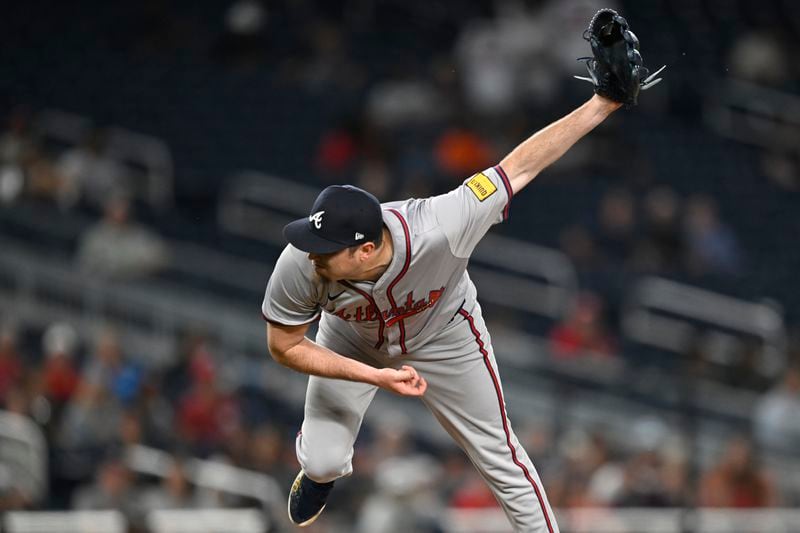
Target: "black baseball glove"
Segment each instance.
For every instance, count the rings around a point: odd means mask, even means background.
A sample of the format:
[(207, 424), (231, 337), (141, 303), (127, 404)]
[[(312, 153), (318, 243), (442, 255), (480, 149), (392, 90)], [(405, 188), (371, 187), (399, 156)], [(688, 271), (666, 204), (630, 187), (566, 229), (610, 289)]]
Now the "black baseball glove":
[(583, 36), (591, 45), (593, 57), (578, 58), (585, 61), (590, 77), (575, 76), (576, 78), (590, 82), (593, 86), (595, 93), (630, 107), (637, 104), (637, 100), (640, 90), (645, 90), (660, 82), (662, 78), (653, 79), (666, 67), (664, 66), (652, 74), (643, 65), (643, 60), (639, 50), (639, 40), (629, 28), (627, 21), (614, 10), (606, 8), (596, 12)]

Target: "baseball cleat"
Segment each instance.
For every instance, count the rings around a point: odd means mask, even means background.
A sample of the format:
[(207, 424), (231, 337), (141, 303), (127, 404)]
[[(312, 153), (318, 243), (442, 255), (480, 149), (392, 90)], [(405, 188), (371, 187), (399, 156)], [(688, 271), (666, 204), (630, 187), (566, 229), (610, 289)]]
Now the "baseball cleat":
[(334, 482), (322, 483), (317, 483), (306, 476), (303, 470), (301, 470), (294, 481), (289, 494), (288, 503), (288, 512), (290, 520), (299, 527), (304, 527), (313, 523), (324, 510), (328, 496), (333, 486)]

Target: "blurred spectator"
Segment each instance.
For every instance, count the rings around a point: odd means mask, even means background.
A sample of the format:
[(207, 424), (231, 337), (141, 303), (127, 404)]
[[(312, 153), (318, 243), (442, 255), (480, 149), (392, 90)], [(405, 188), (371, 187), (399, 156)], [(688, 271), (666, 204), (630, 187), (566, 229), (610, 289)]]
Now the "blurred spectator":
[(439, 521), (443, 511), (443, 505), (436, 490), (441, 471), (434, 458), (422, 455), (388, 458), (378, 466), (375, 475), (375, 490), (364, 503), (357, 518), (355, 531), (359, 533), (404, 533), (408, 532), (433, 533), (440, 531)]
[(0, 325), (0, 406), (6, 406), (8, 402), (6, 395), (13, 386), (22, 380), (24, 367), (17, 349), (17, 336), (15, 328), (8, 324)]
[(800, 368), (795, 366), (788, 369), (779, 384), (763, 396), (758, 402), (754, 415), (754, 428), (756, 437), (761, 444), (789, 452), (797, 452), (800, 448)]
[(549, 55), (547, 22), (530, 12), (524, 2), (497, 2), (497, 18), (474, 20), (463, 26), (457, 40), (454, 54), (458, 62), (465, 99), (470, 109), (481, 115), (500, 115), (510, 112), (531, 92), (535, 95), (531, 100), (536, 100), (539, 105), (547, 105), (555, 95), (558, 85), (558, 77), (551, 72), (551, 59)]
[(601, 251), (618, 261), (627, 261), (636, 239), (637, 222), (633, 195), (627, 189), (614, 189), (604, 194), (601, 199), (598, 214), (598, 233), (596, 241)]
[(140, 369), (124, 360), (116, 333), (108, 328), (101, 331), (97, 336), (94, 348), (82, 371), (81, 385), (65, 410), (61, 428), (60, 443), (62, 447), (74, 450), (99, 450), (114, 444), (119, 444), (123, 428), (129, 436), (132, 429), (128, 426), (123, 406), (132, 402), (136, 398), (142, 377)]
[(33, 147), (34, 143), (30, 131), (30, 118), (28, 112), (23, 108), (16, 108), (9, 114), (7, 128), (0, 136), (0, 163), (7, 164), (19, 164), (23, 156)]
[(768, 388), (770, 381), (765, 374), (764, 363), (767, 359), (764, 352), (764, 345), (760, 340), (750, 339), (743, 339), (735, 344), (730, 364), (726, 365), (723, 372), (722, 381), (736, 387), (762, 392)]
[[(517, 101), (517, 71), (516, 58), (506, 50), (503, 44), (503, 32), (493, 20), (475, 20), (463, 27), (456, 43), (454, 54), (457, 59), (465, 100), (470, 109), (479, 114), (500, 114), (512, 111)], [(531, 30), (527, 35), (535, 39), (540, 34)]]
[(688, 256), (687, 260), (690, 271), (696, 274), (716, 273), (723, 274), (736, 274), (741, 272), (743, 260), (741, 251), (737, 240), (732, 230), (719, 219), (716, 203), (709, 196), (695, 195), (688, 200), (684, 227), (688, 248)]
[(557, 47), (550, 47), (546, 45), (566, 35), (581, 35), (586, 28), (587, 23), (600, 8), (610, 8), (619, 11), (619, 2), (612, 0), (572, 0), (568, 2), (563, 2), (555, 0), (547, 0), (537, 3), (541, 5), (540, 11), (536, 14), (536, 18), (542, 22), (542, 28), (550, 37), (544, 41), (542, 53), (551, 54), (553, 58), (549, 64), (549, 76), (556, 78), (563, 77), (569, 77), (574, 73), (575, 59), (586, 55), (586, 40), (574, 38), (563, 39), (563, 43)]
[(137, 503), (137, 497), (133, 483), (133, 474), (120, 459), (111, 459), (101, 464), (97, 471), (95, 481), (89, 485), (79, 487), (73, 496), (72, 507), (77, 510), (117, 510), (123, 513), (129, 520), (136, 521), (140, 513)]
[(146, 514), (155, 510), (172, 509), (192, 509), (200, 506), (202, 502), (199, 502), (187, 477), (185, 466), (180, 460), (175, 460), (168, 468), (159, 486), (142, 492), (140, 499), (141, 513)]
[(14, 202), (23, 191), (25, 179), (23, 169), (23, 160), (26, 154), (33, 150), (34, 144), (29, 132), (29, 117), (23, 109), (14, 109), (9, 117), (7, 130), (0, 137), (0, 204)]
[(27, 510), (32, 507), (30, 499), (27, 495), (16, 486), (10, 472), (0, 464), (0, 511)]
[(92, 357), (84, 367), (82, 379), (86, 385), (107, 390), (122, 404), (128, 404), (136, 399), (144, 377), (142, 369), (130, 361), (126, 361), (123, 356), (118, 335), (114, 330), (107, 328), (98, 333)]
[(156, 273), (168, 264), (168, 249), (162, 239), (131, 220), (129, 203), (127, 199), (119, 197), (108, 201), (105, 207), (104, 218), (96, 225), (90, 228), (81, 238), (77, 255), (77, 262), (81, 271), (88, 275), (117, 280), (122, 280), (143, 277)]
[(551, 331), (549, 336), (551, 349), (555, 356), (563, 358), (588, 355), (612, 356), (615, 352), (615, 343), (613, 337), (607, 332), (603, 315), (603, 302), (598, 296), (590, 293), (583, 293), (578, 299), (574, 307), (565, 320)]
[(800, 153), (794, 153), (776, 147), (772, 149), (766, 149), (762, 152), (761, 159), (761, 169), (764, 174), (773, 183), (782, 189), (795, 192), (800, 190)]
[(687, 493), (687, 475), (685, 445), (682, 440), (667, 423), (658, 418), (646, 416), (630, 422), (624, 445), (633, 453), (623, 462), (600, 460), (588, 487), (593, 500), (619, 507), (678, 507), (686, 504), (690, 496)]
[(238, 406), (234, 398), (220, 390), (214, 365), (210, 358), (195, 357), (192, 361), (190, 369), (192, 380), (192, 386), (179, 402), (177, 414), (177, 427), (180, 435), (196, 453), (207, 454), (226, 439), (230, 433), (240, 426), (240, 419)]
[(287, 464), (284, 457), (287, 451), (283, 433), (275, 427), (270, 425), (262, 425), (255, 430), (250, 437), (248, 449), (249, 461), (247, 467), (271, 476), (282, 482), (292, 483), (296, 470), (293, 464)]
[(555, 444), (553, 431), (549, 424), (542, 423), (530, 424), (523, 425), (520, 434), (520, 441), (523, 447), (531, 458), (535, 461), (536, 468), (545, 486), (549, 487), (551, 480), (560, 473), (562, 465), (561, 457)]
[(105, 205), (113, 196), (125, 193), (128, 186), (126, 173), (122, 165), (107, 153), (108, 137), (105, 131), (97, 129), (89, 134), (82, 144), (63, 153), (57, 161), (58, 170), (70, 183), (70, 188), (77, 191), (81, 200), (92, 206), (99, 207)]
[(122, 415), (118, 429), (119, 435), (118, 435), (120, 445), (123, 449), (128, 446), (133, 445), (144, 444), (144, 434), (142, 424), (138, 413), (134, 410), (127, 410)]
[(191, 368), (195, 359), (211, 361), (212, 357), (209, 346), (209, 339), (206, 333), (201, 330), (189, 330), (182, 333), (175, 356), (163, 369), (161, 377), (160, 393), (164, 395), (173, 403), (183, 396), (192, 384), (192, 375)]
[(5, 395), (3, 404), (0, 406), (4, 410), (24, 416), (29, 417), (31, 416), (31, 401), (29, 389), (23, 385), (16, 385), (16, 384), (9, 387)]
[(412, 421), (402, 411), (390, 411), (380, 418), (376, 427), (376, 433), (366, 452), (367, 458), (359, 458), (359, 475), (366, 478), (368, 490), (349, 486), (349, 498), (357, 503), (352, 512), (358, 513), (355, 530), (362, 533), (371, 532), (431, 531), (437, 517), (441, 514), (442, 502), (436, 488), (441, 472), (435, 461), (427, 454), (416, 449), (412, 430)]
[(644, 236), (637, 245), (633, 260), (634, 266), (642, 270), (657, 272), (674, 272), (682, 266), (682, 261), (685, 255), (685, 244), (679, 217), (679, 199), (672, 189), (662, 186), (649, 191), (645, 197), (643, 204), (644, 212)]
[(775, 34), (767, 31), (755, 31), (748, 33), (742, 34), (732, 47), (729, 59), (732, 76), (742, 80), (770, 86), (780, 88), (790, 79), (791, 71), (785, 52)]
[(596, 0), (583, 0), (570, 2), (495, 2), (496, 19), (479, 19), (463, 25), (456, 43), (454, 54), (457, 59), (466, 101), (471, 109), (481, 114), (503, 114), (511, 111), (522, 101), (541, 108), (548, 106), (559, 96), (560, 81), (564, 70), (575, 74), (575, 58), (586, 55), (585, 42), (579, 39), (565, 40), (562, 47), (549, 46), (562, 35), (580, 35), (593, 14), (601, 7), (613, 7), (613, 3)]
[[(605, 499), (613, 496), (621, 483), (617, 480), (610, 488), (597, 488), (601, 483), (608, 484), (608, 473), (603, 471), (604, 465), (606, 471), (620, 471), (620, 466), (610, 460), (609, 451), (605, 440), (599, 433), (590, 433), (579, 427), (573, 427), (563, 433), (557, 442), (561, 464), (548, 478), (549, 485), (547, 489), (551, 505), (555, 508), (567, 508), (591, 506), (602, 504)], [(595, 476), (604, 477), (601, 481), (592, 478)], [(593, 495), (589, 490), (594, 490), (597, 494)], [(620, 478), (621, 474), (617, 473), (615, 478)], [(596, 495), (599, 499), (595, 500)]]
[(98, 452), (110, 446), (119, 444), (120, 431), (124, 413), (121, 405), (111, 394), (107, 388), (84, 383), (65, 408), (61, 422), (60, 431), (58, 442), (61, 447), (73, 451), (92, 453)]
[(42, 341), (45, 358), (37, 379), (39, 390), (50, 404), (51, 418), (56, 422), (63, 407), (69, 400), (77, 389), (80, 381), (74, 359), (78, 341), (77, 332), (69, 324), (57, 322), (52, 324), (45, 330)]
[(693, 376), (711, 380), (740, 388), (762, 392), (770, 385), (765, 364), (771, 359), (765, 355), (765, 347), (762, 340), (744, 337), (737, 337), (714, 330), (697, 329), (687, 340), (684, 353), (685, 370)]
[(149, 375), (143, 386), (139, 404), (133, 411), (136, 415), (136, 422), (143, 441), (150, 445), (162, 448), (171, 448), (179, 444), (178, 440), (179, 436), (175, 431), (174, 422), (175, 401), (165, 391), (160, 388), (158, 380)]
[(213, 52), (227, 65), (248, 67), (257, 65), (264, 56), (265, 43), (263, 39), (268, 19), (268, 14), (266, 8), (260, 0), (236, 0), (226, 9), (224, 31)]
[(729, 442), (719, 463), (706, 472), (700, 481), (699, 492), (699, 505), (706, 507), (745, 508), (774, 506), (777, 502), (776, 490), (770, 475), (757, 463), (751, 443), (743, 438), (736, 438)]
[[(630, 459), (625, 466), (623, 483), (618, 494), (615, 499), (615, 504), (620, 507), (671, 507), (678, 506), (683, 502), (676, 498), (682, 498), (684, 487), (680, 484), (681, 472), (678, 465), (666, 462), (656, 450), (640, 452)], [(668, 487), (666, 483), (666, 474), (676, 479), (679, 484), (675, 493), (674, 487)]]
[(438, 166), (441, 172), (449, 176), (454, 180), (461, 180), (492, 165), (496, 157), (487, 141), (471, 128), (463, 127), (454, 127), (444, 131), (436, 142), (434, 149)]
[(457, 509), (469, 509), (500, 508), (499, 504), (486, 483), (475, 470), (468, 472), (463, 480), (462, 485), (455, 490), (447, 506)]
[(448, 502), (452, 501), (454, 495), (464, 484), (466, 479), (474, 470), (467, 457), (461, 449), (453, 445), (441, 451), (440, 466), (442, 469), (439, 488), (441, 494), (444, 501)]
[(22, 162), (25, 178), (25, 192), (28, 197), (54, 203), (61, 209), (67, 209), (73, 206), (77, 202), (80, 192), (77, 187), (77, 183), (61, 172), (58, 166), (44, 152), (37, 148), (33, 148), (26, 153)]
[(579, 272), (589, 272), (598, 270), (604, 265), (605, 259), (598, 250), (596, 244), (588, 230), (583, 226), (576, 224), (564, 228), (559, 234), (559, 244), (560, 248), (569, 258), (573, 263)]
[(354, 170), (356, 160), (359, 156), (361, 149), (360, 145), (361, 127), (357, 120), (353, 119), (324, 132), (317, 147), (315, 157), (315, 168), (321, 175), (323, 181), (334, 183), (345, 182), (350, 178)]
[(307, 21), (300, 37), (306, 40), (305, 47), (307, 51), (304, 57), (292, 57), (284, 64), (283, 77), (302, 86), (306, 89), (312, 91), (340, 90), (355, 91), (361, 88), (366, 80), (362, 67), (353, 61), (347, 49), (346, 36), (340, 27), (332, 20), (318, 20)]
[(25, 186), (25, 177), (23, 171), (19, 166), (8, 164), (0, 164), (0, 205), (10, 204), (16, 201), (22, 193)]
[(370, 122), (383, 129), (391, 129), (412, 126), (420, 126), (433, 123), (442, 119), (448, 114), (451, 103), (442, 95), (428, 77), (415, 75), (412, 68), (408, 67), (404, 70), (397, 69), (394, 76), (383, 80), (371, 88), (366, 103), (366, 113)]
[(386, 160), (376, 154), (375, 156), (363, 158), (357, 170), (355, 178), (355, 182), (357, 186), (374, 194), (378, 199), (382, 200), (386, 199), (393, 184), (391, 179), (389, 166)]

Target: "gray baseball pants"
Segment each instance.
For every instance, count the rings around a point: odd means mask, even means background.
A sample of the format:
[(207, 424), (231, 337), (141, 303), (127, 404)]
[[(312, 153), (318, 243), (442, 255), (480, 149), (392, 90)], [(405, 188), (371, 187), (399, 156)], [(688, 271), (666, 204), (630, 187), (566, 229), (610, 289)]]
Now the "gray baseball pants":
[[(465, 452), (489, 486), (508, 517), (515, 531), (530, 533), (557, 533), (559, 529), (536, 470), (512, 429), (508, 419), (499, 375), (489, 335), (480, 312), (480, 307), (476, 305), (471, 314), (463, 309), (453, 319), (461, 322), (448, 330), (444, 338), (437, 338), (418, 353), (401, 358), (390, 359), (358, 339), (350, 339), (328, 327), (321, 327), (316, 342), (337, 352), (376, 366), (412, 365), (428, 381), (428, 388), (422, 400), (443, 427)], [(367, 384), (311, 376), (307, 388), (304, 421), (296, 442), (297, 457), (306, 474), (315, 481), (326, 482), (352, 474), (353, 447), (365, 413), (378, 388)]]

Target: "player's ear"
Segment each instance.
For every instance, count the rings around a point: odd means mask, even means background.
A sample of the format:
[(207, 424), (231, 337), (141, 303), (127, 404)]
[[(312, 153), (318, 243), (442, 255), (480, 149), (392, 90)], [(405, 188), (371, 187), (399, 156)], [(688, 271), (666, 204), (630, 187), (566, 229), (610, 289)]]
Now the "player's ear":
[(372, 255), (376, 251), (376, 247), (374, 242), (366, 242), (360, 246), (360, 250), (364, 259), (365, 259)]

